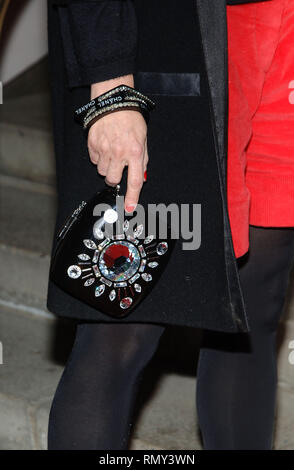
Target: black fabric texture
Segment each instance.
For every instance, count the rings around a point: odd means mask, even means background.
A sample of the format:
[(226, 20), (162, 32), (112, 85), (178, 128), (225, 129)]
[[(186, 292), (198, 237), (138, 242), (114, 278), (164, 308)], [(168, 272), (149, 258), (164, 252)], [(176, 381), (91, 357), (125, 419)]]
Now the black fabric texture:
[(250, 252), (239, 259), (239, 273), (251, 329), (250, 335), (241, 333), (233, 335), (209, 331), (204, 332), (197, 373), (197, 398), (198, 418), (206, 450), (271, 450), (273, 443), (273, 435), (275, 415), (277, 375), (277, 329), (283, 313), (290, 272), (294, 262), (294, 228), (265, 228), (250, 226)]
[[(123, 321), (166, 323), (207, 328), (233, 332), (248, 329), (232, 244), (226, 204), (225, 186), (226, 149), (225, 145), (226, 123), (226, 27), (224, 3), (218, 8), (219, 2), (208, 6), (203, 0), (187, 1), (185, 9), (177, 9), (177, 2), (138, 1), (133, 3), (138, 24), (136, 71), (142, 72), (179, 73), (194, 73), (200, 76), (200, 95), (185, 96), (153, 94), (157, 107), (152, 113), (148, 129), (148, 145), (149, 149), (148, 180), (143, 186), (139, 202), (146, 203), (185, 204), (201, 204), (201, 247), (196, 250), (181, 250), (181, 238), (167, 268), (150, 296)], [(58, 12), (59, 8), (49, 7), (48, 15), (49, 39), (49, 56), (54, 126), (54, 133), (59, 203), (56, 225), (58, 231), (66, 218), (82, 201), (90, 198), (94, 191), (104, 188), (104, 178), (97, 175), (96, 167), (90, 162), (87, 147), (86, 133), (73, 121), (74, 110), (90, 100), (90, 86), (68, 87), (67, 68), (63, 50), (62, 29)], [(100, 312), (77, 301), (49, 282), (47, 303), (49, 310), (61, 316), (78, 317), (82, 319), (106, 321), (106, 317)], [(164, 24), (159, 19), (166, 16), (167, 20)], [(159, 7), (162, 14), (158, 16)]]
[(58, 13), (62, 37), (64, 57), (67, 73), (68, 87), (82, 86), (135, 72), (135, 66), (137, 35), (137, 23), (133, 7), (132, 0), (110, 0), (95, 2), (74, 2), (66, 7), (58, 7)]

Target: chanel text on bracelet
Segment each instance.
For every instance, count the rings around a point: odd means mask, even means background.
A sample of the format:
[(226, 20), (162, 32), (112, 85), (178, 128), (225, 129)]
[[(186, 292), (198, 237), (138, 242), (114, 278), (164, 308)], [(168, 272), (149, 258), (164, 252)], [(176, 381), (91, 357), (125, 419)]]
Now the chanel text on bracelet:
[(85, 122), (91, 114), (97, 111), (103, 110), (107, 107), (117, 105), (121, 105), (132, 102), (146, 110), (150, 111), (151, 109), (150, 105), (146, 101), (141, 98), (136, 97), (127, 95), (127, 96), (116, 95), (112, 98), (106, 99), (92, 105), (86, 112), (84, 111), (79, 119), (80, 123), (85, 123)]
[[(75, 110), (74, 116), (76, 121), (85, 128), (90, 123), (89, 118), (95, 115), (98, 116), (98, 111), (109, 112), (122, 108), (124, 106), (113, 106), (116, 104), (122, 104), (128, 101), (128, 105), (132, 107), (131, 101), (138, 104), (134, 106), (139, 110), (144, 111), (145, 115), (149, 111), (153, 110), (156, 104), (148, 97), (133, 88), (126, 85), (120, 85), (101, 95)], [(140, 109), (137, 108), (139, 103)]]

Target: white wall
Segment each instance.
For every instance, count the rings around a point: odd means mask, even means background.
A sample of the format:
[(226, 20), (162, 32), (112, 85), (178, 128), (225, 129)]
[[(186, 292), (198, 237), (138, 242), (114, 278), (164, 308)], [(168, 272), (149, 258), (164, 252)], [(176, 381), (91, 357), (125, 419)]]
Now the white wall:
[(4, 83), (10, 80), (36, 62), (41, 58), (47, 54), (47, 4), (46, 0), (29, 0), (25, 6), (21, 8), (19, 14), (11, 29), (0, 58), (0, 80)]

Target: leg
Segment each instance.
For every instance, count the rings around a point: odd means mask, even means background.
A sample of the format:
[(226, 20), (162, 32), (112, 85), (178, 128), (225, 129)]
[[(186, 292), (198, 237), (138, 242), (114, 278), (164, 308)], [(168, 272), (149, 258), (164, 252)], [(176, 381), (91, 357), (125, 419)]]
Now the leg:
[(271, 449), (272, 442), (276, 389), (276, 332), (283, 308), (290, 270), (294, 260), (294, 228), (277, 229), (250, 227), (250, 252), (240, 260), (240, 277), (251, 329), (250, 334), (225, 334), (209, 331), (205, 332), (198, 366), (197, 405), (200, 425), (206, 449)]
[(141, 373), (155, 351), (165, 327), (159, 324), (120, 323), (80, 323), (77, 328), (75, 343), (56, 391), (50, 412), (48, 436), (48, 450), (70, 450), (74, 449), (95, 450), (121, 450), (127, 448), (134, 402)]

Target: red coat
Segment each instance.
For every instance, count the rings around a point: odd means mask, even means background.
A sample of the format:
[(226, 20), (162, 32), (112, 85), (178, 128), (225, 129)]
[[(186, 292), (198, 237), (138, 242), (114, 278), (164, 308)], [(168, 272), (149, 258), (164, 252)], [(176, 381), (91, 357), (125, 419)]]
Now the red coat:
[(271, 0), (273, 1), (227, 7), (228, 20), (229, 72), (229, 120), (228, 175), (227, 181), (229, 216), (235, 253), (237, 257), (243, 255), (249, 248), (248, 232), (249, 224), (266, 227), (281, 227), (294, 226), (294, 134), (293, 130), (294, 116), (294, 5), (292, 0)]

